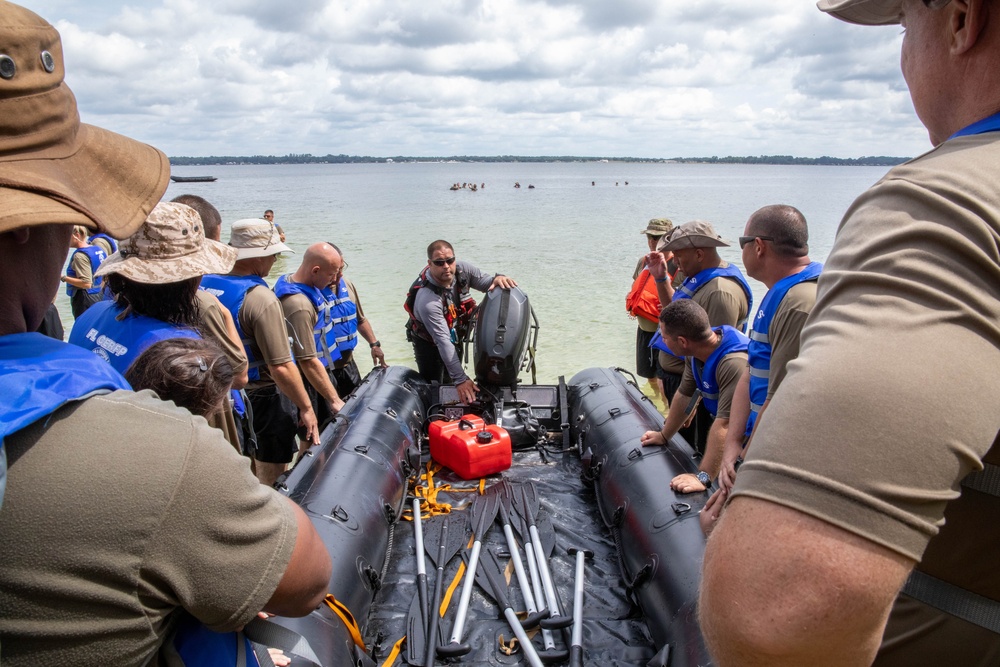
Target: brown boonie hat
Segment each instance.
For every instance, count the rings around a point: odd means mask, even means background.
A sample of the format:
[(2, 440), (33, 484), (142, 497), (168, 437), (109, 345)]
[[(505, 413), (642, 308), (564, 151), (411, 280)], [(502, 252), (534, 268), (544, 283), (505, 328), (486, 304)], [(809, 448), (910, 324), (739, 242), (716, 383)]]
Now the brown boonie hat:
[(665, 235), (671, 232), (673, 228), (673, 224), (671, 220), (667, 218), (654, 218), (648, 221), (646, 229), (639, 232), (648, 236), (652, 236), (656, 237)]
[(675, 250), (689, 248), (729, 247), (731, 244), (718, 235), (711, 223), (700, 220), (695, 220), (684, 224), (674, 229), (670, 235), (663, 238), (657, 246), (657, 251)]
[(0, 193), (0, 233), (20, 227), (48, 224), (80, 224), (121, 239), (128, 236), (141, 224), (165, 191), (169, 180), (169, 160), (157, 149), (117, 134), (80, 122), (75, 98), (64, 82), (63, 53), (59, 34), (48, 22), (25, 8), (0, 0)]
[(884, 25), (899, 24), (903, 1), (899, 0), (821, 0), (816, 4), (820, 10), (847, 22), (863, 25)]
[(274, 223), (263, 219), (244, 219), (233, 223), (230, 235), (229, 245), (238, 251), (238, 260), (270, 256), (285, 252), (295, 252), (281, 241), (279, 233)]
[(236, 262), (237, 250), (205, 237), (201, 216), (192, 208), (176, 202), (164, 202), (158, 204), (135, 234), (122, 242), (118, 251), (102, 263), (95, 276), (118, 274), (140, 283), (151, 284), (172, 283), (207, 274), (227, 274)]

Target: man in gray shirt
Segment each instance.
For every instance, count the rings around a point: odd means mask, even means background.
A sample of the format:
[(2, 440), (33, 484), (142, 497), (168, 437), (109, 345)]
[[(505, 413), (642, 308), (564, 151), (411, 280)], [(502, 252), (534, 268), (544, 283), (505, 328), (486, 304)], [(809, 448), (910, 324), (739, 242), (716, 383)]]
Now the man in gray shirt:
[(405, 307), (410, 316), (407, 326), (407, 337), (413, 344), (416, 363), (421, 376), (429, 382), (450, 383), (455, 384), (462, 403), (475, 402), (478, 387), (463, 371), (460, 342), (466, 335), (476, 303), (469, 292), (470, 288), (485, 292), (497, 287), (510, 288), (517, 284), (512, 278), (501, 275), (490, 276), (468, 262), (458, 261), (452, 245), (445, 240), (436, 240), (427, 248), (428, 266), (424, 268), (409, 290)]

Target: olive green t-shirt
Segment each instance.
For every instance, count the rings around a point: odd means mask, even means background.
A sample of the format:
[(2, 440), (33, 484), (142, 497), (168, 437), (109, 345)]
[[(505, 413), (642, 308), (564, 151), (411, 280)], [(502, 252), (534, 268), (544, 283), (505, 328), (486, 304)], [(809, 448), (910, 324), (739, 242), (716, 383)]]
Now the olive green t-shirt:
[(72, 404), (8, 437), (4, 445), (12, 462), (0, 514), (0, 628), (4, 667), (45, 667), (51, 665), (147, 665), (172, 627), (172, 613), (181, 606), (215, 631), (230, 631), (250, 621), (272, 596), (291, 557), (297, 534), (296, 521), (289, 502), (258, 482), (244, 459), (200, 417), (155, 398), (152, 392), (117, 392)]
[(264, 362), (259, 368), (261, 379), (250, 383), (248, 387), (258, 387), (273, 383), (267, 371), (267, 365), (275, 365), (289, 362), (293, 359), (289, 342), (289, 334), (286, 328), (281, 303), (272, 291), (263, 286), (257, 286), (248, 291), (238, 314), (240, 326), (244, 334), (250, 338), (250, 348), (255, 359)]
[[(728, 419), (730, 414), (735, 390), (747, 363), (747, 352), (733, 352), (724, 356), (716, 366), (716, 379), (719, 391), (719, 395), (715, 417), (719, 419)], [(689, 359), (686, 359), (684, 373), (677, 391), (687, 396), (693, 396), (697, 388)]]
[(958, 586), (1000, 601), (1000, 529), (1000, 498), (960, 488), (960, 482), (985, 459), (1000, 463), (1000, 398), (997, 376), (1000, 365), (1000, 186), (1000, 134), (995, 132), (951, 139), (929, 153), (897, 167), (857, 199), (846, 214), (819, 282), (816, 305), (802, 333), (800, 350), (762, 418), (732, 494), (768, 500), (817, 517), (920, 563), (920, 568)]
[[(297, 361), (316, 357), (318, 353), (316, 349), (314, 331), (318, 317), (317, 312), (309, 298), (303, 294), (293, 294), (280, 298), (281, 304), (291, 337), (292, 353)], [(357, 308), (357, 322), (359, 326), (364, 323), (365, 319), (355, 287), (351, 281), (344, 280), (350, 297)]]
[(223, 313), (224, 308), (218, 298), (205, 290), (198, 289), (196, 293), (200, 325), (202, 331), (220, 346), (232, 366), (235, 375), (240, 375), (247, 367), (246, 355), (242, 345), (230, 338)]
[(768, 332), (768, 336), (772, 346), (769, 369), (767, 399), (771, 398), (784, 379), (789, 361), (797, 357), (799, 352), (801, 331), (816, 301), (817, 281), (807, 281), (798, 284), (788, 290), (773, 315)]

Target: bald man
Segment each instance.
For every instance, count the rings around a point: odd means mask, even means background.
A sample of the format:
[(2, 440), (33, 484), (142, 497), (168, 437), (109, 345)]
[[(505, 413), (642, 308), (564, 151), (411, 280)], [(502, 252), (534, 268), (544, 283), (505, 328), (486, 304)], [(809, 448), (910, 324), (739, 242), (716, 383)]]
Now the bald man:
[(342, 397), (350, 394), (361, 380), (353, 355), (359, 334), (368, 341), (376, 364), (385, 365), (381, 347), (362, 311), (354, 287), (343, 275), (346, 265), (339, 249), (333, 244), (321, 242), (309, 247), (304, 254), (302, 263), (294, 273), (281, 276), (273, 287), (281, 302), (292, 340), (292, 352), (306, 381), (321, 427), (331, 420), (344, 405)]

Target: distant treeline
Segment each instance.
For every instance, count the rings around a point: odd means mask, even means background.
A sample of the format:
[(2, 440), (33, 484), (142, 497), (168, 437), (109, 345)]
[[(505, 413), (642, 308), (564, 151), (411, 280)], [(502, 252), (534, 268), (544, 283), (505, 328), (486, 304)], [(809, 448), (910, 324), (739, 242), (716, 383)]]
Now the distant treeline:
[(384, 157), (337, 155), (315, 156), (311, 154), (289, 154), (284, 156), (245, 156), (171, 157), (170, 161), (173, 165), (278, 164), (329, 164), (352, 163), (419, 162), (451, 162), (474, 163), (494, 162), (515, 163), (584, 162), (666, 163), (670, 162), (691, 163), (795, 165), (878, 166), (893, 166), (909, 160), (905, 157), (873, 156), (854, 158), (838, 158), (826, 156), (815, 158), (794, 157), (789, 155), (708, 157), (682, 157), (658, 159), (622, 157), (610, 158), (571, 156), (471, 156), (425, 157), (400, 156)]

